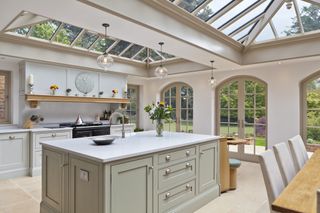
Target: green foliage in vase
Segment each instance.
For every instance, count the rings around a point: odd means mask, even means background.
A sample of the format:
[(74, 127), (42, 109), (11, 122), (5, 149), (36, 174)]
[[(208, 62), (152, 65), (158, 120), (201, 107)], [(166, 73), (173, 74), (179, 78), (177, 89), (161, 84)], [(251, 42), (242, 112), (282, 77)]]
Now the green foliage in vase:
[(170, 121), (171, 119), (171, 114), (173, 110), (174, 109), (170, 106), (165, 106), (165, 104), (164, 102), (160, 102), (156, 104), (147, 105), (144, 109), (148, 114), (150, 119), (153, 121), (156, 120), (163, 120)]

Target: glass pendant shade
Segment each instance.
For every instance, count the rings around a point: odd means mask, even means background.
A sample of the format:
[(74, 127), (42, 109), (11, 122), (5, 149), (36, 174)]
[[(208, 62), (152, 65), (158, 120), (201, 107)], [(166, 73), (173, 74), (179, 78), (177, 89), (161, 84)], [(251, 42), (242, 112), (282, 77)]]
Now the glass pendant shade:
[(162, 78), (166, 77), (168, 75), (168, 71), (167, 68), (166, 68), (162, 65), (158, 66), (155, 70), (155, 76)]
[(211, 87), (214, 87), (216, 82), (215, 78), (213, 77), (211, 77), (210, 82)]
[(105, 52), (105, 53), (101, 55), (97, 58), (97, 62), (98, 66), (104, 69), (106, 69), (112, 66), (114, 61), (113, 59), (109, 54)]

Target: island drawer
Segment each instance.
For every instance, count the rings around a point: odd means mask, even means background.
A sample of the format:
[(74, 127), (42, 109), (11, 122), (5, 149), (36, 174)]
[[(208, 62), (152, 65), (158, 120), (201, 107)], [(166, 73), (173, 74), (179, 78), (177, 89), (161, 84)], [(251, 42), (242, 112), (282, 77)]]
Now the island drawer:
[(158, 175), (158, 186), (160, 190), (164, 188), (171, 187), (177, 185), (177, 183), (182, 183), (185, 179), (190, 178), (196, 175), (196, 163), (195, 159), (184, 162), (169, 166), (159, 170)]
[(159, 164), (162, 164), (169, 163), (176, 160), (184, 159), (188, 160), (188, 158), (195, 156), (196, 152), (196, 148), (194, 147), (190, 147), (185, 149), (174, 151), (169, 152), (162, 154), (160, 154), (158, 160)]
[(166, 212), (180, 204), (181, 204), (195, 196), (195, 180), (192, 180), (167, 191), (163, 193), (159, 194), (158, 200), (159, 210), (160, 213)]
[(35, 136), (34, 148), (36, 149), (40, 149), (41, 147), (41, 146), (40, 142), (47, 141), (58, 140), (71, 138), (71, 135), (69, 131), (67, 132), (60, 132), (40, 133), (36, 133)]

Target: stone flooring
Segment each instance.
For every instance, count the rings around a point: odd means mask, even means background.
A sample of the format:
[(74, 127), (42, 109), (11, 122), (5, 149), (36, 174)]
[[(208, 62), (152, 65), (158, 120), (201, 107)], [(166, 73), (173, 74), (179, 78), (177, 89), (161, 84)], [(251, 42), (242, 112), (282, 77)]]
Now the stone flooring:
[[(267, 200), (267, 196), (259, 164), (243, 162), (238, 171), (238, 186), (237, 190), (227, 192), (222, 194), (221, 196), (197, 211), (196, 213), (210, 213), (214, 212), (223, 213), (259, 213), (270, 212)], [(39, 209), (41, 197), (41, 177), (22, 177), (8, 180), (0, 180), (0, 213), (39, 213)]]

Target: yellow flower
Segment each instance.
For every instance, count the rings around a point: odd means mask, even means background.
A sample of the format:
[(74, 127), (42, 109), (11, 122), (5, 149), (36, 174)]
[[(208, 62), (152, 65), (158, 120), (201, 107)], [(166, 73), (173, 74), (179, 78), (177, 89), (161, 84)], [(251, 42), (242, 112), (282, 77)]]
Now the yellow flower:
[(160, 106), (165, 106), (165, 102), (161, 101), (159, 103)]

